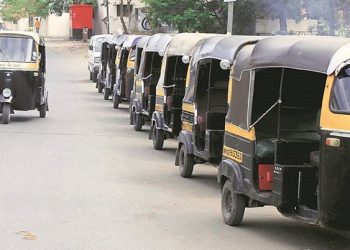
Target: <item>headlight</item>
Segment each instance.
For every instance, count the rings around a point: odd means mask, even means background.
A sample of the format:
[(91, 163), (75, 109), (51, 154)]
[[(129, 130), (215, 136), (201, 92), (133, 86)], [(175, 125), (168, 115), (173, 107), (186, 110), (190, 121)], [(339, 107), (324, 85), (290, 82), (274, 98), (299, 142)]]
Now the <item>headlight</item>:
[(5, 88), (2, 93), (5, 98), (7, 98), (11, 97), (12, 93), (11, 89), (7, 88)]
[(94, 60), (95, 63), (99, 63), (100, 61), (100, 57), (95, 57)]

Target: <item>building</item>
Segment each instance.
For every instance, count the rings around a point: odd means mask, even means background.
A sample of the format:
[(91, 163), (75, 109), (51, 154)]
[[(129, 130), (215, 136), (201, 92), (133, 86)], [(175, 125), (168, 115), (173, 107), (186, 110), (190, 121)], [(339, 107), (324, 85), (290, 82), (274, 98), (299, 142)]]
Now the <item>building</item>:
[(123, 33), (123, 26), (121, 20), (121, 13), (124, 12), (124, 20), (128, 29), (132, 32), (144, 32), (149, 30), (149, 24), (145, 15), (144, 10), (145, 5), (139, 0), (131, 0), (131, 9), (132, 11), (129, 16), (127, 5), (127, 0), (123, 0), (123, 7), (121, 4), (121, 0), (109, 0), (109, 6), (108, 4), (109, 14), (109, 20), (107, 14), (107, 8), (104, 4), (107, 0), (98, 0), (98, 6), (95, 12), (95, 34), (103, 34), (108, 33), (107, 28), (107, 22), (109, 22), (109, 33)]

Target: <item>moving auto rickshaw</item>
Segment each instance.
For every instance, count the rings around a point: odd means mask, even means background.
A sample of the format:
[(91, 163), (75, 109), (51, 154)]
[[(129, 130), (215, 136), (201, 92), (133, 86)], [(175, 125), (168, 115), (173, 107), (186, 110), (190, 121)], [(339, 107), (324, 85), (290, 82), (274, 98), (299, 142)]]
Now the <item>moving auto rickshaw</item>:
[(118, 108), (120, 103), (126, 101), (130, 101), (130, 96), (134, 81), (134, 70), (136, 55), (136, 46), (138, 42), (143, 36), (139, 35), (129, 35), (118, 52), (116, 59), (116, 80), (113, 89), (113, 96), (112, 94), (113, 106), (114, 108)]
[(134, 130), (139, 131), (143, 128), (142, 127), (146, 121), (150, 121), (155, 108), (156, 90), (156, 86), (159, 80), (162, 62), (163, 57), (166, 49), (169, 43), (174, 36), (170, 34), (157, 34), (150, 37), (147, 43), (142, 52), (142, 56), (140, 68), (137, 75), (135, 80), (134, 97), (131, 108), (130, 113), (131, 118), (132, 116)]
[(229, 81), (229, 71), (225, 67), (229, 66), (235, 61), (238, 51), (247, 44), (254, 44), (263, 37), (247, 36), (215, 36), (205, 40), (197, 46), (193, 52), (188, 77), (188, 84), (182, 107), (182, 130), (179, 135), (175, 166), (179, 166), (181, 176), (186, 178), (192, 176), (193, 168), (195, 164), (208, 162), (212, 164), (219, 164), (222, 157), (223, 142), (225, 123), (225, 119), (228, 109), (227, 101)]
[(127, 35), (121, 34), (123, 35), (117, 35), (113, 37), (108, 45), (108, 59), (106, 69), (106, 76), (104, 84), (104, 100), (108, 100), (110, 95), (113, 93), (113, 88), (116, 81), (116, 72), (117, 74), (116, 60), (118, 52), (126, 39), (127, 39), (128, 35)]
[(96, 88), (98, 89), (98, 93), (102, 93), (104, 88), (104, 85), (106, 77), (107, 65), (109, 58), (109, 45), (114, 35), (107, 35), (104, 39), (102, 43), (101, 54), (101, 59), (99, 65), (99, 72), (97, 78)]
[(192, 51), (197, 42), (201, 40), (215, 35), (216, 34), (194, 33), (182, 33), (174, 36), (167, 48), (164, 56), (161, 71), (160, 78), (157, 85), (156, 92), (156, 101), (155, 110), (152, 116), (150, 139), (153, 139), (153, 147), (157, 150), (161, 150), (165, 139), (177, 137), (181, 130), (182, 100), (185, 94), (186, 84), (186, 77), (188, 70), (188, 65)]
[(261, 207), (267, 205), (275, 206), (285, 216), (313, 224), (320, 224), (326, 227), (350, 231), (350, 167), (350, 38), (277, 36), (262, 40), (255, 45), (244, 46), (239, 52), (232, 70), (232, 81), (230, 85), (229, 110), (226, 119), (223, 154), (223, 158), (218, 171), (218, 179), (222, 188), (222, 214), (226, 224), (236, 226), (241, 223), (246, 207)]
[(0, 31), (0, 101), (2, 118), (2, 122), (7, 125), (10, 121), (10, 115), (16, 110), (20, 110), (24, 111), (38, 109), (41, 118), (45, 118), (48, 110), (48, 92), (45, 85), (46, 59), (45, 42), (43, 37), (35, 33), (28, 32)]

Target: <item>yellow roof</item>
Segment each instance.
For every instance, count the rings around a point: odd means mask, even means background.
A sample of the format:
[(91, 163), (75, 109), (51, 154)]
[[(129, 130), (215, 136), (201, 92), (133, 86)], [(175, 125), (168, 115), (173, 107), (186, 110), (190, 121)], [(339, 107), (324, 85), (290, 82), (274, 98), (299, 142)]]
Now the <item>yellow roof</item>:
[(0, 36), (27, 36), (31, 37), (39, 44), (44, 45), (44, 38), (40, 35), (36, 33), (32, 32), (14, 31), (7, 31), (1, 30), (0, 32)]

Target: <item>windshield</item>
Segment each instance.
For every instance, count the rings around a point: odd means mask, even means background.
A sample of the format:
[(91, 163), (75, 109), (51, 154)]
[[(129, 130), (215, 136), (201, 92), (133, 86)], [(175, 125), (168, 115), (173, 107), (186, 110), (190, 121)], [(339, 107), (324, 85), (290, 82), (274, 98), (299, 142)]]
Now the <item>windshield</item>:
[(0, 61), (23, 62), (35, 62), (37, 59), (37, 54), (36, 45), (35, 41), (31, 38), (23, 37), (0, 37)]
[(335, 81), (332, 94), (331, 101), (331, 110), (337, 113), (345, 113), (350, 114), (350, 67), (348, 67), (340, 72)]
[(95, 46), (95, 52), (101, 52), (102, 50), (102, 43), (104, 39), (105, 38), (100, 38), (98, 39), (97, 40)]

